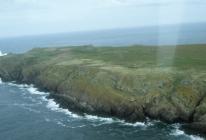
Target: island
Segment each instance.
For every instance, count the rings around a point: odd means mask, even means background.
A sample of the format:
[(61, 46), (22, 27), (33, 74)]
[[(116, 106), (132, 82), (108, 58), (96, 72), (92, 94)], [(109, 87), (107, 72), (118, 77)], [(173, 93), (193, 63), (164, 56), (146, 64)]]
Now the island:
[(145, 46), (137, 45), (117, 47), (107, 47), (109, 46), (96, 47), (91, 45), (49, 48), (35, 48), (25, 53), (19, 54), (10, 54), (0, 57), (0, 77), (3, 81), (8, 82), (14, 81), (20, 84), (33, 84), (41, 90), (50, 92), (50, 96), (63, 103), (66, 107), (93, 114), (106, 115), (124, 119), (130, 122), (143, 121), (147, 118), (158, 119), (168, 123), (172, 123), (179, 122), (183, 123), (185, 127), (196, 131), (206, 133), (206, 45), (189, 45), (167, 46)]

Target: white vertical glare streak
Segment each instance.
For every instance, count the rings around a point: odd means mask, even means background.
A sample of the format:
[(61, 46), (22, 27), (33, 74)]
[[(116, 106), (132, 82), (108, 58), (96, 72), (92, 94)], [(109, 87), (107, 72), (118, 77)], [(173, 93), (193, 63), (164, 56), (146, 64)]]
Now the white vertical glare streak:
[[(175, 8), (175, 14), (176, 12), (175, 19), (178, 19), (179, 23), (177, 26), (173, 26), (173, 28), (167, 30), (169, 30), (170, 31), (163, 30), (162, 26), (164, 21), (167, 20), (169, 21), (167, 23), (173, 22), (172, 21), (173, 18), (170, 16), (174, 16), (174, 6), (170, 6), (170, 5), (162, 7), (160, 6), (158, 10), (158, 43), (157, 60), (157, 64), (160, 66), (166, 66), (170, 67), (173, 65), (174, 61), (175, 54), (178, 41), (181, 31), (181, 21), (184, 21), (183, 17), (184, 18), (186, 2), (185, 0), (180, 0), (178, 4)], [(164, 43), (169, 42), (171, 43), (169, 44), (174, 44), (171, 46), (165, 46), (166, 44)], [(165, 18), (169, 17), (166, 20)], [(172, 35), (169, 34), (171, 33)]]

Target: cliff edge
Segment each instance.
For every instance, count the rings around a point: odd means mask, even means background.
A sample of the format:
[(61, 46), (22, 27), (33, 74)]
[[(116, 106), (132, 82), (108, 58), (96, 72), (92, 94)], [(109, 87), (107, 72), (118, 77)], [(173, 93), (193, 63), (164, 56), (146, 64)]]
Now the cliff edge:
[(42, 90), (46, 90), (50, 92), (52, 96), (64, 99), (69, 108), (76, 108), (80, 110), (92, 113), (96, 113), (113, 116), (131, 121), (141, 121), (148, 117), (165, 121), (170, 123), (177, 122), (185, 122), (187, 127), (206, 133), (206, 56), (206, 45), (183, 45), (181, 46), (168, 46), (164, 47), (146, 46), (112, 47), (101, 47), (85, 46), (57, 48), (37, 48), (23, 54), (11, 54), (0, 57), (0, 76), (3, 81), (15, 81), (19, 83), (33, 84)]

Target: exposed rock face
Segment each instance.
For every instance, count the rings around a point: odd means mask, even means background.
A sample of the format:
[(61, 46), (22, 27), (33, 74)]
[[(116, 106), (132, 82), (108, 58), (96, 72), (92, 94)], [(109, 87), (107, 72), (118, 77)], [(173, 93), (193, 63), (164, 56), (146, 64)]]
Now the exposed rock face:
[(195, 110), (193, 117), (193, 122), (186, 127), (188, 127), (198, 131), (200, 131), (204, 133), (206, 133), (206, 97), (204, 97), (200, 102), (196, 109)]
[[(205, 132), (206, 124), (206, 88), (205, 84), (206, 74), (203, 72), (206, 67), (202, 66), (201, 69), (195, 70), (189, 65), (187, 61), (181, 61), (181, 55), (176, 57), (174, 66), (160, 67), (156, 66), (155, 58), (150, 58), (154, 52), (154, 48), (147, 49), (135, 47), (127, 48), (133, 52), (137, 51), (133, 58), (127, 58), (127, 54), (125, 54), (126, 49), (117, 48), (118, 53), (111, 52), (111, 48), (100, 48), (99, 52), (95, 47), (81, 47), (79, 48), (39, 49), (35, 49), (27, 53), (18, 55), (10, 55), (0, 58), (0, 76), (3, 81), (14, 81), (21, 83), (33, 84), (43, 90), (50, 91), (53, 96), (64, 99), (65, 104), (70, 108), (74, 107), (84, 111), (123, 118), (129, 121), (143, 120), (148, 116), (152, 118), (163, 120), (170, 123), (181, 121), (191, 123), (190, 127)], [(109, 57), (118, 57), (120, 53), (125, 58), (124, 62), (115, 61), (115, 58), (106, 58)], [(201, 62), (205, 65), (204, 58), (200, 57), (198, 61), (202, 58)], [(202, 55), (206, 54), (206, 49), (200, 49), (204, 51)], [(131, 63), (134, 67), (127, 66)], [(143, 53), (143, 59), (139, 56)], [(104, 55), (109, 54), (108, 57)], [(188, 49), (183, 50), (187, 51)]]

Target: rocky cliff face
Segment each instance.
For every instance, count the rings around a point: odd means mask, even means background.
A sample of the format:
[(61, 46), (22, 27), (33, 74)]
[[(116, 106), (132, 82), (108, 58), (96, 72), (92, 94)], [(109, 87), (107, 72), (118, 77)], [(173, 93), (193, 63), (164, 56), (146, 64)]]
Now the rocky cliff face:
[[(206, 59), (204, 55), (206, 52), (206, 46), (179, 46), (173, 59), (174, 63), (167, 64), (167, 56), (161, 56), (165, 61), (160, 65), (155, 58), (159, 48), (157, 47), (146, 47), (136, 46), (125, 48), (98, 48), (86, 46), (82, 47), (72, 48), (35, 49), (27, 53), (17, 55), (11, 54), (0, 58), (0, 76), (3, 81), (14, 81), (21, 83), (34, 84), (42, 90), (47, 90), (55, 97), (64, 99), (68, 107), (78, 108), (80, 110), (92, 113), (98, 113), (104, 115), (109, 115), (125, 119), (129, 121), (136, 121), (143, 120), (147, 117), (163, 120), (170, 123), (175, 122), (183, 122), (188, 123), (187, 127), (195, 129), (205, 132), (206, 124), (206, 75), (205, 71), (206, 65)], [(163, 48), (166, 53), (172, 48)], [(195, 52), (194, 56), (191, 55)]]

